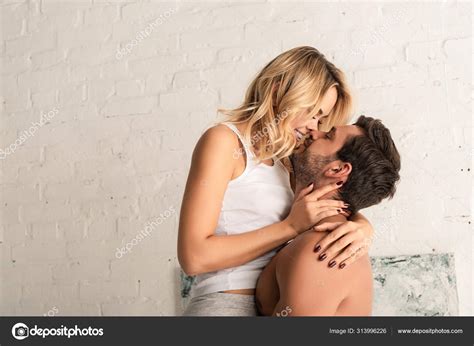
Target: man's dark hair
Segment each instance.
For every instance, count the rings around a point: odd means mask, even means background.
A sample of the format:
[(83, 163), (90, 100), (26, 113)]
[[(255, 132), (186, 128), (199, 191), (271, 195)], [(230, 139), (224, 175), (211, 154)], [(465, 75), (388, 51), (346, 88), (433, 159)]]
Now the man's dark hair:
[(382, 124), (380, 120), (361, 115), (354, 125), (358, 126), (365, 134), (349, 138), (344, 145), (335, 155), (340, 161), (352, 163), (352, 170), (345, 183), (339, 190), (339, 198), (351, 206), (347, 209), (353, 214), (362, 209), (377, 204), (386, 197), (390, 199), (394, 196), (396, 189), (396, 183), (400, 180), (399, 171), (401, 166), (400, 161), (400, 156), (391, 136), (390, 131)]

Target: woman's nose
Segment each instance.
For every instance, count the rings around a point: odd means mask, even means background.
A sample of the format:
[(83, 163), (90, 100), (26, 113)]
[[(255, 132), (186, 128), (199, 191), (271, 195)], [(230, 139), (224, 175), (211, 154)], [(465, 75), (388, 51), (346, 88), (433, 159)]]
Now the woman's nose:
[(318, 127), (319, 119), (311, 119), (306, 125), (308, 132), (310, 132), (314, 130), (318, 130)]
[(314, 140), (316, 140), (325, 136), (325, 132), (317, 130), (311, 130), (310, 133), (310, 137)]

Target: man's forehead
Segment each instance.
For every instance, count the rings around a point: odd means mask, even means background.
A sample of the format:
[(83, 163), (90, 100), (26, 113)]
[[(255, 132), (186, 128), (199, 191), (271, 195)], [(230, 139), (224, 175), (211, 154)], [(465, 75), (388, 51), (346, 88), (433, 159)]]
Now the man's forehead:
[(361, 128), (355, 125), (344, 125), (346, 126), (341, 126), (337, 127), (337, 129), (340, 134), (344, 134), (346, 136), (354, 136), (363, 135), (364, 133)]

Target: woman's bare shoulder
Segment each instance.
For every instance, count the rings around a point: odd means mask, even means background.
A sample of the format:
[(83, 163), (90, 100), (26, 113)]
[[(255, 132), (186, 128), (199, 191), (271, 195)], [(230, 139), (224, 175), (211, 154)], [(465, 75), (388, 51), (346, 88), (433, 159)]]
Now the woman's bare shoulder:
[(213, 145), (218, 144), (220, 148), (233, 148), (239, 146), (238, 137), (230, 128), (225, 125), (221, 124), (217, 124), (207, 129), (201, 136), (198, 142), (197, 146), (202, 145), (211, 144)]
[(216, 125), (206, 130), (199, 139), (194, 149), (192, 156), (190, 172), (191, 177), (204, 175), (208, 177), (219, 177), (225, 177), (225, 182), (232, 179), (240, 161), (235, 159), (239, 156), (240, 151), (239, 140), (235, 133), (225, 125)]

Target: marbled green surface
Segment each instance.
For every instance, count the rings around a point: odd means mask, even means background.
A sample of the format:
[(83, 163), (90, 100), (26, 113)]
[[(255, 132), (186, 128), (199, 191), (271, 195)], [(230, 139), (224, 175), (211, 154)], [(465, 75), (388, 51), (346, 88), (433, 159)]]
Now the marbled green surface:
[(388, 257), (375, 257), (371, 259), (374, 279), (374, 294), (373, 315), (378, 316), (454, 316), (458, 315), (458, 301), (454, 265), (454, 258), (452, 254), (427, 254), (423, 255)]
[[(388, 257), (375, 257), (371, 258), (374, 281), (374, 291), (373, 316), (458, 316), (458, 304), (454, 265), (454, 258), (452, 254), (425, 254), (419, 255)], [(187, 303), (194, 282), (194, 278), (181, 273), (181, 294), (183, 306)]]

